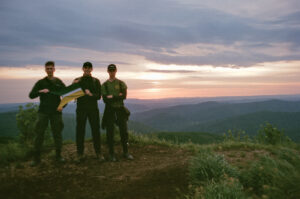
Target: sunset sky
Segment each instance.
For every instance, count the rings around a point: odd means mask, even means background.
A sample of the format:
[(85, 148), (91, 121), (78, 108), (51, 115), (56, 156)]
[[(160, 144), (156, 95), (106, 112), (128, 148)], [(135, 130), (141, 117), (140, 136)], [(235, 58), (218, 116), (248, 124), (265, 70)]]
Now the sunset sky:
[(93, 75), (103, 82), (109, 77), (106, 71), (107, 64), (114, 63), (118, 66), (118, 77), (128, 83), (128, 98), (151, 99), (173, 97), (197, 97), (300, 94), (300, 0), (256, 0), (250, 1), (240, 0), (96, 0), (0, 0), (0, 88), (1, 94), (0, 103), (29, 102), (28, 94), (35, 82), (45, 76), (44, 63), (49, 60), (56, 61), (56, 76), (62, 79), (66, 84), (70, 84), (74, 78), (82, 75), (81, 69), (83, 62), (90, 61), (94, 66)]

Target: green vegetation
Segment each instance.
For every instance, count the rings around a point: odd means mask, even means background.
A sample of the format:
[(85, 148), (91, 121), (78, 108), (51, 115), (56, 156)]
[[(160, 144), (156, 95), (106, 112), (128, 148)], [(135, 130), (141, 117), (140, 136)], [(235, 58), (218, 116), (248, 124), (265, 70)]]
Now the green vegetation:
[(300, 142), (300, 102), (283, 101), (275, 100), (269, 100), (271, 101), (243, 103), (226, 103), (208, 102), (197, 104), (182, 105), (151, 110), (145, 112), (133, 114), (131, 119), (145, 124), (160, 131), (177, 132), (207, 132), (217, 134), (222, 134), (230, 129), (237, 131), (241, 130), (246, 131), (248, 135), (252, 137), (256, 135), (258, 130), (260, 129), (260, 125), (268, 122), (276, 126), (280, 129), (284, 129), (286, 135), (290, 137), (293, 141)]
[[(276, 199), (284, 198), (289, 199), (300, 198), (300, 149), (299, 145), (291, 141), (282, 131), (266, 122), (261, 128), (257, 137), (249, 137), (244, 131), (228, 131), (223, 137), (201, 133), (154, 133), (149, 135), (130, 133), (130, 143), (137, 145), (162, 145), (172, 147), (177, 147), (188, 151), (194, 154), (189, 164), (190, 192), (185, 198), (208, 199), (226, 199), (263, 198)], [(30, 144), (23, 144), (31, 142), (32, 137), (29, 131), (32, 126), (34, 118), (30, 116), (36, 110), (34, 106), (30, 106), (20, 110), (18, 117), (20, 132), (23, 132), (18, 140), (0, 139), (0, 165), (6, 165), (12, 163), (21, 162), (27, 160), (30, 155)], [(119, 133), (115, 132), (116, 142), (119, 142)], [(102, 142), (105, 142), (105, 134), (102, 134)]]
[(300, 170), (296, 168), (298, 163), (298, 166), (300, 162), (299, 157), (294, 160), (299, 162), (295, 164), (287, 161), (279, 157), (262, 156), (258, 161), (253, 162), (250, 166), (250, 168), (242, 172), (240, 176), (241, 181), (247, 191), (257, 196), (261, 196), (265, 195), (271, 198), (299, 198), (300, 196), (299, 186), (300, 178)]
[(242, 185), (237, 179), (233, 178), (228, 178), (218, 183), (212, 182), (207, 185), (203, 191), (203, 189), (197, 192), (194, 198), (197, 199), (203, 199), (201, 198), (210, 199), (244, 199), (248, 198), (246, 194), (243, 191), (243, 187)]
[[(20, 132), (18, 136), (20, 144), (31, 147), (34, 143), (35, 135), (35, 125), (37, 120), (38, 112), (38, 108), (37, 104), (29, 103), (24, 106), (26, 107), (21, 106), (19, 107), (19, 111), (16, 116), (17, 125)], [(47, 145), (52, 144), (52, 140), (51, 133), (49, 125), (45, 133), (44, 137), (44, 141), (45, 145)]]
[(284, 136), (283, 132), (269, 124), (264, 124), (260, 130), (260, 137), (255, 139), (250, 140), (249, 138), (245, 139), (242, 132), (233, 133), (230, 131), (225, 137), (225, 141), (218, 144), (199, 146), (199, 151), (192, 160), (190, 166), (190, 175), (192, 186), (190, 195), (186, 198), (270, 198), (285, 198), (289, 199), (300, 198), (300, 153), (298, 145), (291, 142), (288, 138)]
[[(33, 137), (33, 131), (35, 124), (37, 115), (36, 115), (38, 108), (36, 104), (30, 103), (24, 106), (20, 106), (18, 112), (10, 112), (0, 113), (0, 137), (6, 137), (17, 138), (22, 133), (25, 137), (21, 138), (24, 140), (26, 136)], [(63, 113), (63, 119), (64, 123), (63, 136), (64, 140), (71, 140), (75, 141), (76, 121), (75, 114), (67, 113)], [(154, 129), (138, 122), (133, 121), (129, 121), (128, 124), (129, 129), (137, 133), (148, 133), (155, 132)], [(86, 129), (86, 137), (89, 138), (91, 137), (91, 131), (89, 122), (87, 122)], [(52, 136), (49, 128), (47, 131), (46, 137), (47, 139)], [(100, 132), (104, 134), (103, 131)]]
[(175, 144), (189, 143), (200, 144), (206, 144), (217, 143), (223, 141), (223, 140), (222, 136), (208, 133), (192, 132), (161, 132), (157, 133), (152, 133), (148, 135), (156, 137), (159, 139), (169, 141)]
[(192, 159), (190, 169), (190, 175), (193, 182), (193, 183), (201, 185), (205, 184), (204, 182), (212, 181), (214, 182), (218, 182), (224, 180), (227, 176), (232, 177), (237, 177), (238, 173), (236, 169), (227, 163), (224, 157), (224, 156), (212, 153), (213, 152), (205, 151), (201, 151)]
[(17, 112), (7, 112), (3, 113), (0, 113), (0, 137), (13, 137), (17, 136), (18, 132), (18, 129), (16, 123), (16, 116)]
[(278, 144), (286, 144), (291, 143), (291, 141), (288, 137), (284, 135), (284, 133), (275, 127), (273, 127), (270, 123), (266, 123), (265, 125), (260, 128), (258, 135), (258, 140), (263, 143), (275, 145)]
[(29, 155), (29, 149), (25, 147), (24, 147), (15, 141), (8, 141), (10, 142), (1, 143), (0, 146), (0, 165), (6, 165), (10, 163), (11, 162), (16, 162), (23, 161), (27, 159)]

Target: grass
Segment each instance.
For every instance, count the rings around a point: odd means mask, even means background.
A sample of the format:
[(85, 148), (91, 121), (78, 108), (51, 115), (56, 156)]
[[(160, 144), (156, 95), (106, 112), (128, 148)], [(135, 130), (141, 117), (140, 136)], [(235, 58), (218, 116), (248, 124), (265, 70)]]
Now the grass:
[[(300, 151), (293, 145), (269, 145), (246, 141), (226, 141), (222, 143), (202, 146), (198, 149), (204, 153), (197, 153), (190, 165), (190, 175), (192, 186), (191, 193), (187, 198), (267, 198), (271, 199), (284, 198), (289, 199), (300, 198)], [(232, 183), (228, 184), (231, 179)]]
[(192, 180), (193, 183), (198, 185), (205, 184), (207, 181), (211, 181), (218, 182), (222, 180), (227, 176), (234, 177), (238, 176), (238, 172), (235, 168), (228, 164), (224, 157), (224, 156), (210, 152), (206, 151), (201, 151), (192, 159), (190, 168), (189, 169), (190, 176)]
[(0, 144), (0, 165), (6, 165), (12, 162), (24, 161), (25, 160), (29, 157), (30, 149), (22, 147), (21, 145), (14, 141), (12, 141), (5, 144)]
[(222, 142), (224, 138), (222, 136), (214, 134), (209, 133), (189, 132), (159, 132), (155, 133), (147, 134), (151, 137), (155, 137), (161, 140), (165, 140), (173, 143), (178, 145), (179, 144), (187, 143), (200, 144), (206, 144), (217, 143)]
[(300, 191), (298, 190), (299, 186), (300, 178), (299, 168), (295, 168), (300, 164), (294, 164), (283, 159), (279, 157), (262, 156), (258, 161), (253, 162), (249, 169), (244, 171), (241, 175), (240, 178), (242, 182), (246, 189), (252, 190), (251, 193), (254, 196), (258, 196), (262, 197), (264, 194), (270, 198), (300, 198)]
[[(228, 139), (220, 143), (203, 145), (195, 144), (190, 142), (186, 143), (170, 142), (163, 139), (157, 139), (157, 137), (150, 137), (132, 135), (136, 143), (145, 144), (153, 144), (166, 145), (172, 147), (178, 147), (197, 152), (190, 164), (190, 175), (192, 187), (190, 198), (282, 198), (300, 198), (299, 188), (300, 186), (300, 146), (294, 143), (282, 144), (273, 145), (271, 144), (260, 143), (254, 140), (246, 139), (238, 139), (232, 140)], [(228, 184), (228, 179), (235, 180), (230, 184)]]
[[(277, 145), (265, 144), (249, 140), (226, 140), (220, 143), (206, 144), (195, 144), (191, 142), (180, 143), (158, 138), (156, 135), (146, 136), (140, 134), (130, 133), (129, 140), (131, 144), (142, 146), (149, 145), (157, 145), (171, 147), (176, 147), (191, 151), (195, 154), (191, 160), (189, 165), (190, 189), (190, 194), (185, 198), (208, 199), (216, 199), (270, 198), (285, 198), (289, 199), (300, 198), (300, 146), (293, 143), (286, 145), (281, 144)], [(22, 166), (21, 162), (28, 159), (29, 150), (21, 146), (15, 141), (8, 141), (0, 145), (0, 164), (3, 165), (12, 162), (17, 162), (17, 166)], [(115, 142), (120, 142), (119, 132), (115, 132)], [(103, 133), (101, 137), (103, 143), (106, 142), (106, 137)], [(65, 145), (73, 142), (65, 141)]]
[(204, 187), (203, 186), (202, 192), (196, 194), (194, 198), (197, 199), (224, 199), (244, 199), (248, 198), (246, 194), (243, 191), (243, 187), (242, 185), (237, 179), (233, 178), (228, 178), (230, 179), (223, 180), (217, 183), (215, 182), (211, 182)]

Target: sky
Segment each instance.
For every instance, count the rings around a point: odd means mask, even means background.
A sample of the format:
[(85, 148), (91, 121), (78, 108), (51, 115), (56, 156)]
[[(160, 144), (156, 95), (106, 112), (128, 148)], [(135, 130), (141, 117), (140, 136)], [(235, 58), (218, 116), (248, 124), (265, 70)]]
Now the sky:
[(94, 67), (93, 76), (98, 78), (103, 83), (108, 77), (106, 70), (108, 64), (115, 63), (118, 69), (117, 77), (128, 84), (128, 98), (151, 99), (181, 97), (249, 96), (260, 95), (300, 94), (300, 0), (283, 0), (166, 0), (78, 0), (0, 0), (0, 7), (0, 103), (29, 102), (28, 94), (36, 81), (45, 76), (44, 63), (49, 60), (56, 61), (56, 75), (68, 85), (73, 79), (82, 75), (82, 64), (87, 61), (91, 61)]

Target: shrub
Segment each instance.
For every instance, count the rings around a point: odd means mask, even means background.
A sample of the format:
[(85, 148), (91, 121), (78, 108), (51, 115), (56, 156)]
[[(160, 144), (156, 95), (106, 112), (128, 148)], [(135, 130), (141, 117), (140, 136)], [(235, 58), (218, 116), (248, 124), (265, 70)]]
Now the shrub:
[(0, 145), (0, 165), (4, 165), (7, 164), (12, 161), (19, 161), (24, 160), (28, 157), (29, 153), (29, 150), (19, 145), (21, 144), (14, 142), (8, 142), (10, 143)]
[(200, 153), (196, 155), (194, 159), (193, 158), (189, 169), (190, 173), (190, 176), (192, 180), (195, 184), (202, 184), (208, 181), (214, 180), (213, 181), (217, 182), (221, 180), (226, 176), (232, 177), (236, 177), (238, 176), (238, 172), (235, 168), (228, 164), (223, 156), (209, 152), (200, 152)]
[(228, 133), (224, 133), (224, 140), (226, 141), (230, 141), (247, 142), (251, 141), (251, 140), (248, 135), (247, 135), (245, 131), (241, 130), (230, 130), (230, 129), (226, 132)]
[(300, 185), (300, 179), (299, 170), (295, 166), (291, 164), (287, 161), (283, 159), (274, 159), (270, 157), (263, 156), (260, 160), (252, 164), (249, 170), (243, 172), (241, 176), (241, 183), (255, 194), (260, 196), (265, 195), (269, 198), (298, 198), (294, 195), (300, 196), (298, 189)]
[(284, 135), (283, 131), (281, 131), (275, 127), (273, 127), (270, 123), (266, 123), (266, 124), (261, 126), (260, 130), (258, 132), (258, 137), (257, 137), (259, 142), (274, 145), (288, 143), (292, 142), (291, 141), (291, 139)]
[(245, 193), (243, 191), (243, 187), (239, 181), (237, 179), (233, 178), (228, 178), (230, 179), (223, 180), (217, 183), (213, 182), (210, 183), (203, 188), (203, 192), (194, 198), (199, 199), (224, 199), (246, 199), (247, 197)]
[[(27, 146), (32, 146), (34, 142), (35, 134), (35, 126), (37, 119), (38, 106), (37, 105), (32, 103), (29, 103), (24, 106), (26, 107), (20, 106), (19, 107), (19, 111), (16, 116), (17, 126), (19, 130), (19, 140), (22, 145)], [(45, 133), (44, 140), (44, 141), (46, 145), (52, 143), (52, 141), (50, 133), (50, 128), (48, 127)]]

